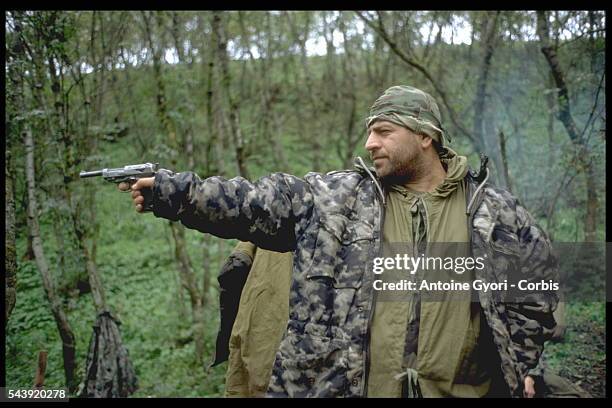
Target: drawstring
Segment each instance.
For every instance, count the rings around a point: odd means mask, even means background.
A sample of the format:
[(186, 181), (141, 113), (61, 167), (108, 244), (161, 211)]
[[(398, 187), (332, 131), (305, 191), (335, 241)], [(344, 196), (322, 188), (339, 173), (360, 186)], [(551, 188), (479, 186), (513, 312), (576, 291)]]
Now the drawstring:
[(469, 215), (470, 213), (470, 209), (476, 198), (479, 192), (484, 186), (489, 176), (489, 172), (488, 168), (485, 168), (486, 172), (486, 175), (484, 179), (480, 184), (476, 190), (468, 205), (466, 210), (466, 214)]
[(418, 373), (415, 369), (409, 368), (405, 368), (407, 369), (403, 372), (394, 376), (394, 380), (401, 381), (405, 379), (406, 388), (405, 386), (406, 398), (422, 398), (422, 396), (418, 382)]
[(382, 199), (382, 204), (385, 205), (385, 196), (382, 189), (378, 183), (376, 179), (365, 164), (363, 160), (360, 156), (357, 156), (356, 158), (364, 169), (372, 179), (378, 190)]

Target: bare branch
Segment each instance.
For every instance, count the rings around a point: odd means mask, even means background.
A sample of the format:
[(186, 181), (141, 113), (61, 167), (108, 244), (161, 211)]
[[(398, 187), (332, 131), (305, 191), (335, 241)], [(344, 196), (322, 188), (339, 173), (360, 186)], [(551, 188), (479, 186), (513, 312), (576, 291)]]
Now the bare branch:
[(378, 33), (384, 41), (388, 44), (391, 49), (399, 58), (410, 66), (414, 68), (424, 76), (431, 84), (441, 99), (449, 114), (451, 121), (458, 130), (474, 144), (476, 143), (472, 135), (463, 125), (458, 119), (457, 115), (451, 104), (447, 95), (443, 88), (439, 84), (440, 81), (435, 80), (427, 69), (416, 61), (412, 59), (402, 50), (398, 46), (390, 37), (383, 26), (380, 20), (380, 14), (379, 17), (378, 26), (362, 15), (359, 11), (354, 11), (367, 25)]

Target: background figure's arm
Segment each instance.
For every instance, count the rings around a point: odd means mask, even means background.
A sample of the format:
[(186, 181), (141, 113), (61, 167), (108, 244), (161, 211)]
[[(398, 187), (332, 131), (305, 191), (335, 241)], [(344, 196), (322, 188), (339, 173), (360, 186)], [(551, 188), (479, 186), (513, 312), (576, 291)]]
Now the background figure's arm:
[(547, 351), (543, 350), (538, 361), (538, 364), (533, 368), (529, 370), (527, 374), (533, 378), (535, 382), (535, 389), (538, 394), (544, 393), (543, 386), (543, 382), (544, 372), (548, 369), (548, 365), (546, 357), (546, 352)]
[(220, 271), (218, 278), (219, 286), (220, 290), (219, 294), (220, 312), (220, 327), (217, 335), (214, 359), (210, 367), (213, 367), (227, 360), (230, 352), (229, 341), (232, 329), (238, 312), (242, 291), (248, 277), (257, 248), (251, 242), (240, 242), (226, 260)]
[[(553, 314), (558, 302), (558, 297), (555, 291), (528, 292), (525, 297), (517, 302), (506, 304), (510, 325), (510, 333), (513, 341), (521, 346), (516, 352), (522, 379), (527, 375), (540, 376), (543, 365), (539, 364), (545, 342), (551, 338), (556, 324)], [(544, 231), (536, 224), (533, 218), (526, 209), (517, 203), (516, 209), (518, 221), (518, 235), (520, 250), (520, 278), (525, 279), (529, 282), (553, 281), (558, 283), (557, 257), (553, 254), (550, 242)]]
[(228, 180), (218, 177), (212, 177), (202, 180), (193, 172), (174, 173), (163, 169), (156, 174), (153, 190), (153, 211), (156, 216), (180, 222), (187, 227), (215, 235), (222, 238), (234, 238), (244, 241), (250, 241), (262, 248), (282, 252), (294, 250), (296, 241), (296, 234), (307, 224), (312, 211), (312, 195), (307, 183), (301, 179), (287, 174), (277, 173), (264, 177), (253, 183), (241, 177)]

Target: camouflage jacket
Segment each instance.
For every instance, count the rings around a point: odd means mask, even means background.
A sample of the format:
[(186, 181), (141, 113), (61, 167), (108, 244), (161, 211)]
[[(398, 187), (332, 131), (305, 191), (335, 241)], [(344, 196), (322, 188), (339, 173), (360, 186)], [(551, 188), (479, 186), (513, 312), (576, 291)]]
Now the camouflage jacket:
[[(385, 193), (374, 175), (359, 158), (357, 169), (324, 174), (308, 173), (304, 179), (276, 172), (253, 183), (239, 177), (227, 180), (217, 176), (202, 180), (192, 172), (176, 173), (161, 169), (156, 176), (153, 191), (153, 211), (156, 216), (182, 222), (187, 227), (221, 237), (250, 241), (262, 248), (281, 252), (294, 251), (294, 261), (287, 328), (275, 359), (268, 394), (272, 396), (313, 397), (343, 397), (364, 396), (367, 385), (369, 333), (375, 295), (372, 285), (375, 276), (369, 269), (372, 259), (380, 254), (382, 243), (381, 227), (384, 219)], [(470, 171), (466, 177), (471, 246), (474, 257), (485, 257), (492, 261), (475, 276), (487, 282), (502, 282), (516, 265), (527, 265), (524, 278), (536, 282), (556, 277), (555, 259), (546, 236), (526, 210), (507, 192), (491, 187)], [(479, 300), (500, 356), (502, 373), (511, 393), (518, 396), (522, 390), (522, 379), (537, 366), (544, 342), (551, 336), (555, 323), (552, 314), (558, 300), (554, 294), (535, 294), (525, 302), (503, 302), (480, 290)]]

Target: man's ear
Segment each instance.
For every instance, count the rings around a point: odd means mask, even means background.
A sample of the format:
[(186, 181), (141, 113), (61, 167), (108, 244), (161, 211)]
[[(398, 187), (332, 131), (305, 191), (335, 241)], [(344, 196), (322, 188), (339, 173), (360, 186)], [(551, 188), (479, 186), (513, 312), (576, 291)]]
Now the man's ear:
[(422, 137), (421, 144), (423, 149), (429, 148), (432, 144), (433, 139), (429, 136), (423, 135), (420, 136)]

